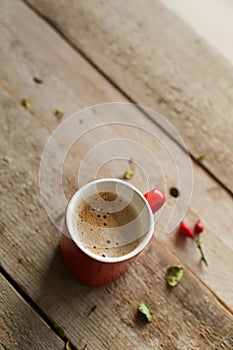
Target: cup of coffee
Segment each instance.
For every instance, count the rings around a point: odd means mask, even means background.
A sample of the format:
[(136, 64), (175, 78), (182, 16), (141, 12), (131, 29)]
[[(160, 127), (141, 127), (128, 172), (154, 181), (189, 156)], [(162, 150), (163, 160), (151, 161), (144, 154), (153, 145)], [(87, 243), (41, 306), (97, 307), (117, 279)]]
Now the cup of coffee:
[(118, 179), (111, 178), (107, 179), (102, 179), (91, 182), (79, 189), (73, 196), (69, 202), (66, 211), (63, 234), (60, 247), (63, 259), (68, 268), (78, 280), (87, 285), (94, 286), (101, 286), (112, 282), (122, 275), (127, 269), (130, 263), (143, 251), (150, 241), (153, 235), (154, 229), (154, 220), (153, 213), (157, 211), (165, 202), (165, 197), (163, 193), (160, 189), (155, 189), (144, 195), (130, 183)]

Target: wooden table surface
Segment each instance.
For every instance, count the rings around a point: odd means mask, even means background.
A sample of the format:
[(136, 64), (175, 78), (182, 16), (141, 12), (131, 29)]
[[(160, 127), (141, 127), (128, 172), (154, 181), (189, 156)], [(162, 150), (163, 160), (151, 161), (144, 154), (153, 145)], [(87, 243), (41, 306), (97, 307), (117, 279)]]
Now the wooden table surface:
[[(232, 274), (233, 260), (232, 221), (233, 159), (232, 155), (233, 113), (233, 67), (212, 49), (173, 13), (156, 0), (99, 1), (43, 0), (0, 0), (0, 120), (1, 124), (0, 191), (1, 196), (0, 229), (1, 238), (0, 349), (63, 349), (69, 340), (78, 350), (123, 349), (233, 349), (233, 283)], [(193, 168), (193, 189), (191, 201), (185, 214), (185, 221), (192, 224), (201, 218), (205, 225), (202, 242), (209, 264), (208, 268), (202, 265), (193, 240), (179, 238), (176, 228), (170, 235), (165, 234), (165, 225), (176, 202), (169, 194), (169, 188), (179, 185), (176, 170), (164, 152), (164, 148), (139, 130), (119, 127), (108, 129), (101, 128), (83, 138), (78, 145), (74, 145), (63, 167), (63, 185), (68, 199), (77, 188), (77, 172), (84, 156), (97, 144), (112, 139), (132, 139), (145, 146), (159, 159), (164, 173), (167, 204), (155, 228), (156, 233), (149, 247), (120, 279), (110, 285), (96, 289), (82, 285), (68, 272), (61, 259), (59, 251), (60, 233), (48, 218), (42, 203), (38, 181), (41, 156), (49, 137), (56, 128), (72, 114), (85, 108), (107, 102), (134, 102), (156, 110), (175, 126), (187, 145)], [(142, 125), (165, 142), (181, 162), (187, 155), (176, 137), (161, 119), (157, 120), (152, 112), (146, 114), (136, 106), (133, 114), (122, 109), (122, 120)], [(85, 182), (102, 176), (121, 177), (130, 165), (128, 161), (118, 158), (114, 145), (102, 151), (116, 160), (105, 164), (96, 175), (91, 169), (99, 163), (95, 160), (84, 170)], [(184, 266), (184, 277), (177, 287), (168, 289), (164, 277), (167, 267), (178, 264)], [(145, 175), (140, 167), (136, 167), (131, 182), (145, 192), (145, 176), (149, 177), (150, 184), (163, 186), (154, 169)], [(140, 301), (149, 304), (154, 313), (153, 321), (146, 325), (136, 313)], [(97, 122), (107, 122), (108, 118), (93, 108), (93, 120), (83, 119), (80, 124), (80, 130), (90, 129)], [(64, 117), (60, 120), (53, 115), (57, 108), (64, 110)], [(28, 110), (20, 104), (23, 97), (30, 100), (31, 106)], [(54, 152), (54, 159), (65, 146), (60, 144)], [(148, 167), (150, 160), (145, 157), (142, 163)], [(200, 155), (206, 156), (202, 162), (197, 159)], [(56, 171), (51, 161), (51, 173)], [(42, 83), (35, 82), (35, 77), (40, 78)], [(130, 146), (126, 146), (125, 151), (130, 153)]]

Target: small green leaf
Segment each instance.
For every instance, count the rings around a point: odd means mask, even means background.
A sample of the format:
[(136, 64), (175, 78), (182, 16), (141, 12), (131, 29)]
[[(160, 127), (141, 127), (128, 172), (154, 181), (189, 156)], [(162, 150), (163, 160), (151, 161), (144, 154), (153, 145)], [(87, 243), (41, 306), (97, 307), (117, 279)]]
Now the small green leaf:
[(206, 158), (205, 157), (204, 155), (201, 155), (196, 159), (201, 162), (202, 161)]
[(56, 119), (60, 119), (64, 116), (64, 112), (60, 109), (56, 109), (54, 113), (54, 115), (58, 118)]
[(138, 307), (138, 311), (144, 315), (145, 315), (146, 318), (148, 322), (151, 322), (153, 318), (153, 314), (150, 308), (147, 304), (143, 303), (141, 303)]
[(127, 170), (124, 175), (124, 179), (127, 179), (128, 180), (132, 178), (134, 174), (133, 171), (129, 170)]
[(54, 218), (55, 222), (57, 222), (61, 220), (64, 216), (65, 215), (65, 211), (62, 211), (61, 213)]
[(179, 283), (183, 276), (183, 268), (180, 266), (173, 266), (169, 268), (168, 268), (165, 276), (167, 283), (171, 286), (175, 286)]
[(26, 109), (30, 109), (31, 108), (31, 104), (30, 100), (26, 99), (22, 99), (21, 101), (22, 107), (23, 105)]

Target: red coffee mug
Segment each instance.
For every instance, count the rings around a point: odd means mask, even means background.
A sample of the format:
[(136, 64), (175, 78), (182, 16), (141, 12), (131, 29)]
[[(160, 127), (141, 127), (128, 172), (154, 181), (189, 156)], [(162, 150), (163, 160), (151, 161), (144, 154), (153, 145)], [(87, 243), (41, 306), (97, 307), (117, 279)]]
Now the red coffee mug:
[[(68, 268), (78, 280), (87, 285), (96, 287), (111, 283), (125, 273), (130, 263), (143, 251), (150, 241), (153, 235), (154, 229), (154, 220), (153, 213), (160, 209), (165, 201), (165, 196), (161, 190), (156, 188), (144, 195), (130, 183), (117, 179), (110, 178), (93, 181), (84, 186), (77, 191), (71, 199), (66, 209), (64, 229), (60, 246), (63, 259)], [(78, 237), (77, 233), (74, 228), (74, 221), (75, 219), (74, 210), (84, 198), (98, 192), (116, 192), (122, 195), (126, 198), (133, 201), (134, 206), (142, 213), (143, 226), (146, 230), (143, 238), (136, 248), (129, 253), (119, 257), (103, 257), (95, 254), (88, 250), (81, 242)]]

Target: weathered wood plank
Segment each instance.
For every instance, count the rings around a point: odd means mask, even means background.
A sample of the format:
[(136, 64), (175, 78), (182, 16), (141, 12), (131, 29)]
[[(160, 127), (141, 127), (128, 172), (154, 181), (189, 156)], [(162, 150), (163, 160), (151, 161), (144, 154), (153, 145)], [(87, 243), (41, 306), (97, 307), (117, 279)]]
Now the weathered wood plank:
[(64, 349), (64, 343), (44, 322), (26, 302), (21, 297), (4, 278), (1, 274), (0, 276), (0, 345), (1, 349), (13, 350), (46, 349), (44, 350), (53, 349)]
[(43, 0), (39, 2), (34, 0), (25, 0), (51, 22), (80, 50), (137, 103), (154, 108), (165, 115), (177, 128), (184, 139), (190, 151), (194, 157), (205, 155), (204, 165), (223, 183), (232, 191), (233, 184), (231, 175), (233, 171), (232, 137), (233, 129), (233, 116), (232, 112), (233, 96), (233, 68), (229, 64), (195, 34), (174, 14), (161, 4), (158, 0), (138, 1), (131, 0), (111, 1), (100, 1), (96, 0), (82, 1), (71, 1), (63, 0), (58, 2)]
[[(0, 54), (0, 65), (9, 68), (1, 73), (0, 111), (2, 127), (0, 145), (2, 154), (0, 171), (1, 179), (0, 191), (3, 199), (4, 207), (0, 214), (1, 234), (1, 260), (4, 267), (21, 286), (46, 313), (50, 317), (64, 328), (67, 335), (81, 348), (87, 345), (86, 349), (142, 349), (187, 348), (191, 349), (232, 348), (232, 315), (221, 305), (213, 294), (186, 268), (185, 277), (179, 286), (173, 290), (166, 289), (164, 274), (168, 266), (180, 262), (157, 237), (147, 251), (133, 266), (127, 274), (113, 285), (103, 288), (93, 289), (80, 285), (67, 271), (62, 262), (57, 249), (60, 235), (47, 218), (41, 203), (38, 185), (38, 174), (40, 157), (50, 132), (59, 123), (51, 113), (60, 103), (67, 114), (73, 112), (82, 105), (91, 105), (102, 99), (110, 100), (121, 96), (103, 78), (42, 21), (21, 3), (16, 1), (1, 1), (0, 32), (1, 49)], [(187, 247), (179, 250), (181, 261), (185, 262), (227, 305), (231, 306), (232, 285), (230, 283), (232, 250), (230, 232), (232, 225), (230, 214), (232, 202), (228, 194), (220, 187), (199, 167), (195, 166), (196, 184), (188, 217), (192, 221), (198, 218), (201, 211), (206, 223), (207, 231), (204, 237), (211, 269), (200, 272), (196, 256), (189, 256), (192, 248), (191, 242), (187, 242)], [(72, 192), (77, 166), (83, 153), (97, 140), (91, 138), (84, 141), (80, 148), (80, 154), (65, 167), (64, 174), (68, 181), (65, 185), (68, 197)], [(147, 301), (155, 312), (155, 321), (147, 326), (142, 324), (136, 315), (137, 304), (141, 301)], [(104, 169), (102, 175), (120, 176), (119, 163)], [(139, 112), (130, 117), (142, 121), (159, 135), (160, 131)], [(27, 112), (20, 104), (21, 97), (30, 97), (33, 108)], [(34, 85), (32, 81), (34, 74), (43, 72), (44, 84)], [(144, 190), (143, 176), (136, 172), (134, 180), (139, 189)], [(168, 189), (174, 183), (173, 172), (166, 171)], [(112, 130), (112, 136), (129, 136), (128, 131)], [(169, 238), (160, 234), (177, 254), (177, 248)], [(200, 201), (200, 196), (206, 196), (209, 210), (205, 210), (206, 202)], [(216, 195), (222, 205), (216, 208)], [(158, 147), (158, 158), (162, 155), (162, 150)], [(94, 305), (98, 305), (94, 312), (90, 313)], [(148, 147), (154, 146), (153, 142), (148, 142)], [(219, 256), (215, 255), (217, 246)], [(222, 236), (218, 237), (220, 228)], [(174, 199), (169, 198), (169, 204)]]
[[(1, 72), (3, 88), (10, 93), (13, 99), (18, 103), (23, 95), (30, 98), (33, 106), (31, 116), (36, 118), (38, 123), (31, 129), (31, 119), (25, 118), (23, 109), (19, 106), (15, 112), (15, 105), (8, 95), (2, 96), (2, 116), (7, 112), (7, 119), (3, 124), (4, 136), (2, 140), (2, 148), (12, 160), (12, 164), (7, 164), (3, 161), (5, 171), (1, 173), (8, 179), (9, 168), (12, 174), (10, 186), (21, 181), (25, 176), (24, 172), (20, 173), (22, 163), (24, 150), (28, 148), (30, 157), (34, 161), (30, 167), (35, 167), (34, 175), (29, 174), (30, 178), (34, 176), (37, 177), (40, 155), (47, 138), (46, 134), (37, 136), (35, 130), (39, 130), (41, 123), (50, 129), (56, 126), (58, 122), (52, 114), (53, 109), (61, 100), (61, 96), (65, 97), (62, 101), (62, 108), (68, 113), (74, 112), (77, 106), (81, 105), (84, 98), (91, 104), (98, 102), (99, 91), (98, 86), (104, 87), (106, 91), (106, 99), (111, 100), (117, 99), (119, 94), (108, 84), (81, 58), (70, 48), (52, 31), (23, 6), (19, 3), (18, 11), (28, 18), (23, 23), (21, 17), (17, 16), (16, 5), (12, 7), (8, 3), (3, 10), (2, 24), (1, 39), (5, 51), (1, 51), (1, 67), (10, 67)], [(185, 251), (182, 245), (176, 242), (175, 235), (168, 236), (161, 236), (175, 253), (179, 254), (189, 267), (198, 275), (224, 300), (232, 305), (231, 296), (233, 286), (229, 283), (231, 272), (232, 259), (231, 234), (232, 220), (231, 213), (232, 203), (231, 198), (195, 165), (195, 186), (191, 205), (188, 215), (190, 222), (194, 222), (201, 213), (208, 232), (203, 238), (210, 264), (215, 267), (209, 271), (201, 270), (196, 261), (199, 257), (194, 253), (190, 258), (190, 253), (193, 248), (192, 242), (188, 242)], [(156, 145), (160, 159), (164, 159), (164, 168), (168, 188), (175, 184), (174, 175), (171, 171), (171, 163), (163, 155), (162, 149)], [(70, 183), (75, 183), (76, 167), (72, 162), (71, 167), (67, 167), (67, 180), (69, 189), (68, 196), (72, 193), (70, 189)], [(152, 123), (146, 122), (144, 117), (136, 111), (131, 120), (139, 120), (160, 136), (161, 132)], [(96, 94), (87, 94), (85, 90), (80, 97), (82, 89), (79, 90), (78, 96), (74, 95), (77, 81), (89, 91), (90, 86), (96, 86)], [(38, 87), (32, 84), (34, 74), (42, 71), (46, 82)], [(132, 180), (142, 191), (146, 191), (145, 184), (139, 171)], [(91, 145), (89, 140), (85, 144), (85, 139), (82, 148), (78, 151), (79, 161)], [(113, 176), (121, 176), (122, 168), (117, 166), (109, 173)], [(99, 138), (104, 140), (104, 129), (100, 135), (94, 135), (93, 140), (95, 143)], [(27, 186), (31, 187), (31, 178), (24, 186), (20, 192), (28, 191)], [(144, 138), (146, 144), (152, 152), (155, 147), (151, 139), (147, 144)], [(14, 140), (11, 150), (7, 144), (9, 139)], [(92, 76), (93, 82), (85, 80), (87, 75)], [(36, 180), (33, 192), (38, 195)], [(15, 51), (9, 49), (18, 41)], [(72, 66), (69, 60), (77, 61), (77, 65)], [(169, 197), (169, 205), (173, 206), (174, 200)], [(114, 131), (110, 136), (119, 135), (119, 131)], [(177, 153), (182, 151), (172, 143)], [(121, 131), (122, 136), (126, 137), (129, 133)], [(15, 114), (19, 125), (15, 126)], [(221, 205), (216, 206), (216, 197)], [(24, 144), (18, 143), (20, 139), (24, 140)], [(32, 28), (35, 28), (32, 41)], [(18, 194), (12, 193), (12, 199)], [(172, 142), (167, 137), (167, 144)], [(70, 86), (74, 89), (70, 94)], [(61, 74), (60, 66), (64, 67)], [(205, 209), (208, 202), (209, 210)], [(34, 45), (40, 41), (40, 46)], [(17, 153), (22, 155), (20, 160)], [(16, 132), (17, 139), (13, 139)], [(141, 135), (134, 135), (139, 139)], [(159, 229), (163, 233), (163, 226)], [(74, 79), (70, 80), (73, 73)], [(44, 66), (44, 60), (48, 60)], [(222, 274), (223, 269), (227, 271)], [(14, 23), (14, 28), (10, 23)], [(79, 69), (82, 64), (82, 70)], [(151, 174), (153, 180), (154, 174)]]
[[(1, 52), (1, 67), (8, 68), (0, 71), (2, 87), (11, 94), (14, 101), (19, 104), (22, 97), (30, 98), (32, 105), (31, 116), (36, 118), (38, 123), (31, 128), (31, 119), (25, 118), (23, 108), (18, 106), (16, 112), (15, 105), (8, 95), (2, 96), (2, 117), (7, 111), (8, 117), (3, 127), (5, 137), (1, 138), (2, 148), (12, 160), (12, 164), (5, 164), (3, 159), (4, 170), (3, 175), (8, 179), (8, 172), (12, 173), (10, 187), (15, 183), (22, 182), (27, 171), (27, 164), (23, 172), (19, 172), (23, 159), (27, 159), (23, 152), (27, 149), (33, 162), (28, 168), (35, 168), (34, 175), (30, 174), (30, 178), (37, 175), (40, 157), (48, 136), (36, 135), (41, 125), (51, 130), (59, 123), (53, 115), (53, 111), (59, 105), (65, 112), (65, 116), (74, 113), (77, 108), (94, 104), (102, 101), (123, 100), (122, 96), (98, 74), (95, 70), (40, 20), (21, 4), (2, 2), (1, 31), (1, 41), (3, 50)], [(193, 241), (186, 242), (185, 249), (182, 242), (177, 241), (175, 234), (168, 236), (163, 234), (164, 226), (157, 227), (161, 237), (175, 253), (179, 255), (182, 259), (218, 296), (232, 307), (233, 283), (230, 283), (231, 279), (232, 253), (232, 199), (217, 184), (198, 167), (194, 163), (194, 189), (187, 220), (192, 223), (201, 216), (206, 226), (206, 233), (203, 237), (203, 242), (211, 268), (207, 271), (198, 264), (199, 256), (193, 246)], [(64, 168), (64, 188), (69, 197), (74, 190), (77, 179), (77, 168), (83, 156), (92, 147), (93, 142), (104, 141), (107, 134), (109, 138), (122, 135), (126, 139), (131, 133), (135, 140), (140, 143), (142, 138), (145, 146), (162, 161), (168, 190), (172, 186), (177, 185), (175, 175), (174, 165), (161, 146), (147, 135), (143, 136), (130, 130), (102, 130), (101, 134), (96, 133), (86, 139), (75, 153), (77, 157), (77, 162), (66, 162)], [(134, 115), (121, 118), (133, 123), (137, 121), (153, 132), (160, 138), (164, 137), (162, 132), (140, 113), (135, 111)], [(103, 174), (121, 177), (126, 163), (116, 162), (107, 167)], [(146, 191), (145, 178), (140, 171), (136, 171), (133, 181), (142, 191)], [(28, 191), (28, 186), (33, 189), (34, 196), (38, 196), (37, 183), (28, 178), (28, 184), (22, 185), (21, 193)], [(171, 148), (182, 158), (182, 151), (167, 137), (166, 144)], [(150, 182), (155, 185), (159, 185), (162, 180), (155, 177), (154, 170), (147, 175)], [(44, 84), (39, 85), (33, 84), (33, 77), (38, 74), (44, 78)], [(35, 209), (30, 199), (25, 198), (25, 205)], [(175, 200), (168, 196), (168, 208), (173, 206)], [(86, 175), (86, 179), (92, 180), (93, 168)], [(21, 194), (12, 193), (12, 199), (17, 195), (19, 199)], [(11, 149), (8, 145), (9, 139), (13, 141)], [(17, 141), (23, 139), (24, 145)], [(15, 125), (16, 121), (16, 114), (19, 125)], [(84, 122), (83, 129), (87, 128)], [(23, 16), (18, 16), (19, 11)]]

